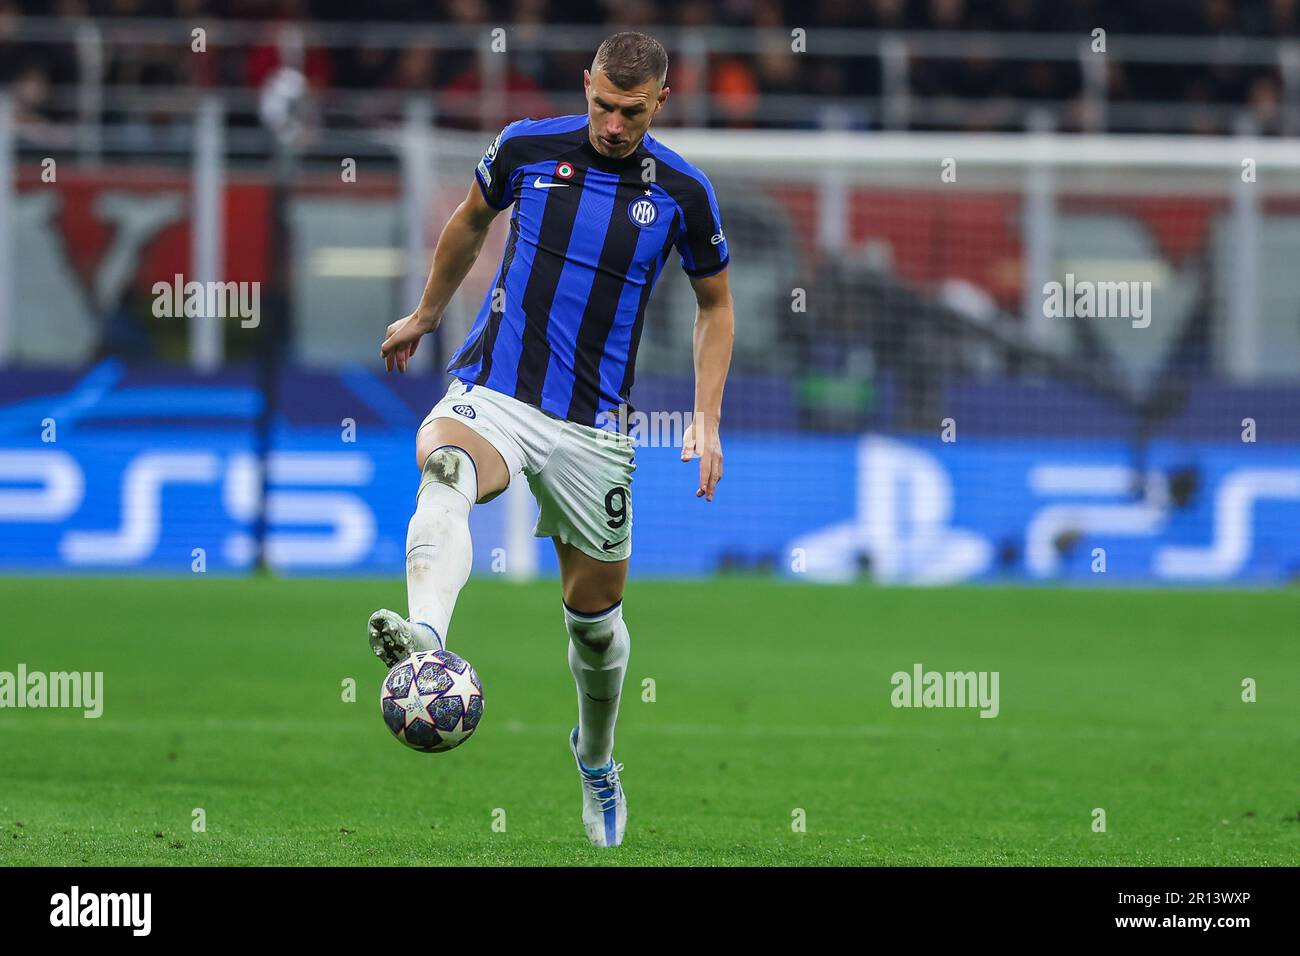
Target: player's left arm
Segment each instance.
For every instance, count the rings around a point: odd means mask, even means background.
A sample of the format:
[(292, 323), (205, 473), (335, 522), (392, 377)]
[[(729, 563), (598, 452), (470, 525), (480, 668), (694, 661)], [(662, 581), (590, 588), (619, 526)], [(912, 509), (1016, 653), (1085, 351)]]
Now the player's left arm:
[(695, 495), (712, 502), (716, 487), (722, 476), (723, 457), (720, 439), (720, 420), (723, 391), (730, 364), (734, 335), (734, 314), (727, 269), (723, 268), (720, 272), (706, 277), (690, 278), (697, 300), (697, 313), (694, 330), (695, 401), (692, 421), (685, 434), (681, 461), (700, 458), (699, 486)]

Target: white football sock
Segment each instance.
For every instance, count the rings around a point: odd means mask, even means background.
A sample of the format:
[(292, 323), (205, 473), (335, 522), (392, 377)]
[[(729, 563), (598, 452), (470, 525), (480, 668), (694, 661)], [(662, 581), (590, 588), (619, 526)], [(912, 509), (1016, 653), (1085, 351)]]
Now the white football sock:
[(593, 770), (605, 767), (611, 760), (621, 692), (630, 651), (629, 632), (623, 620), (620, 603), (600, 614), (583, 614), (564, 607), (565, 620), (570, 639), (568, 653), (569, 664), (577, 686), (579, 709), (578, 757), (584, 766)]
[[(415, 511), (408, 526), (406, 563), (407, 569), (408, 617), (413, 624), (422, 624), (433, 631), (438, 640), (429, 642), (429, 649), (445, 646), (449, 624), (458, 594), (470, 576), (472, 560), (472, 544), (468, 521), (470, 509), (477, 498), (477, 477), (472, 458), (458, 446), (445, 445), (434, 450), (424, 464)], [(416, 638), (428, 635), (417, 628)]]

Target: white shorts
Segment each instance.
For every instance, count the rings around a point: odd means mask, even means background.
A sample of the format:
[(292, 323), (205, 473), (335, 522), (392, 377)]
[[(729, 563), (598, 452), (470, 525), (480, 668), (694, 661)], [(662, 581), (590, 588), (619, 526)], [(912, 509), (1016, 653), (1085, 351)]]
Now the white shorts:
[(420, 426), (439, 418), (455, 419), (478, 433), (500, 453), (511, 477), (523, 472), (541, 511), (533, 534), (538, 537), (555, 537), (600, 561), (618, 561), (630, 557), (632, 524), (631, 481), (635, 469), (633, 441), (627, 436), (555, 418), (536, 407), (480, 385), (468, 385), (456, 379)]

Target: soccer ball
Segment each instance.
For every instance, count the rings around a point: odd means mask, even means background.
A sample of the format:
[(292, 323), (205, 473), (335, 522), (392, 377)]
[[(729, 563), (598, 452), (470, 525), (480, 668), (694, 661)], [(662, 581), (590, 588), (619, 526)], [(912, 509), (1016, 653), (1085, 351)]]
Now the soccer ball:
[(436, 753), (451, 750), (469, 738), (477, 727), (483, 712), (482, 686), (478, 675), (467, 661), (449, 650), (417, 651), (394, 666), (389, 672), (381, 688), (380, 700), (384, 721), (397, 739), (418, 751)]

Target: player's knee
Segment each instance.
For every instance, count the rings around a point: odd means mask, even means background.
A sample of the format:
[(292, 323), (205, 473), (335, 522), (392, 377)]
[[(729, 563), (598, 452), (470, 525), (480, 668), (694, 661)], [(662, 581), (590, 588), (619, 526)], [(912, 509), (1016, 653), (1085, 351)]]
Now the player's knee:
[(461, 493), (472, 505), (478, 498), (476, 468), (472, 458), (464, 449), (453, 445), (442, 445), (431, 452), (425, 461), (422, 470), (420, 489), (421, 495), (429, 485), (437, 485), (449, 487)]
[(610, 609), (596, 614), (585, 614), (574, 611), (565, 604), (565, 617), (568, 633), (574, 643), (598, 653), (606, 650), (614, 640), (618, 624), (621, 619), (621, 602)]

